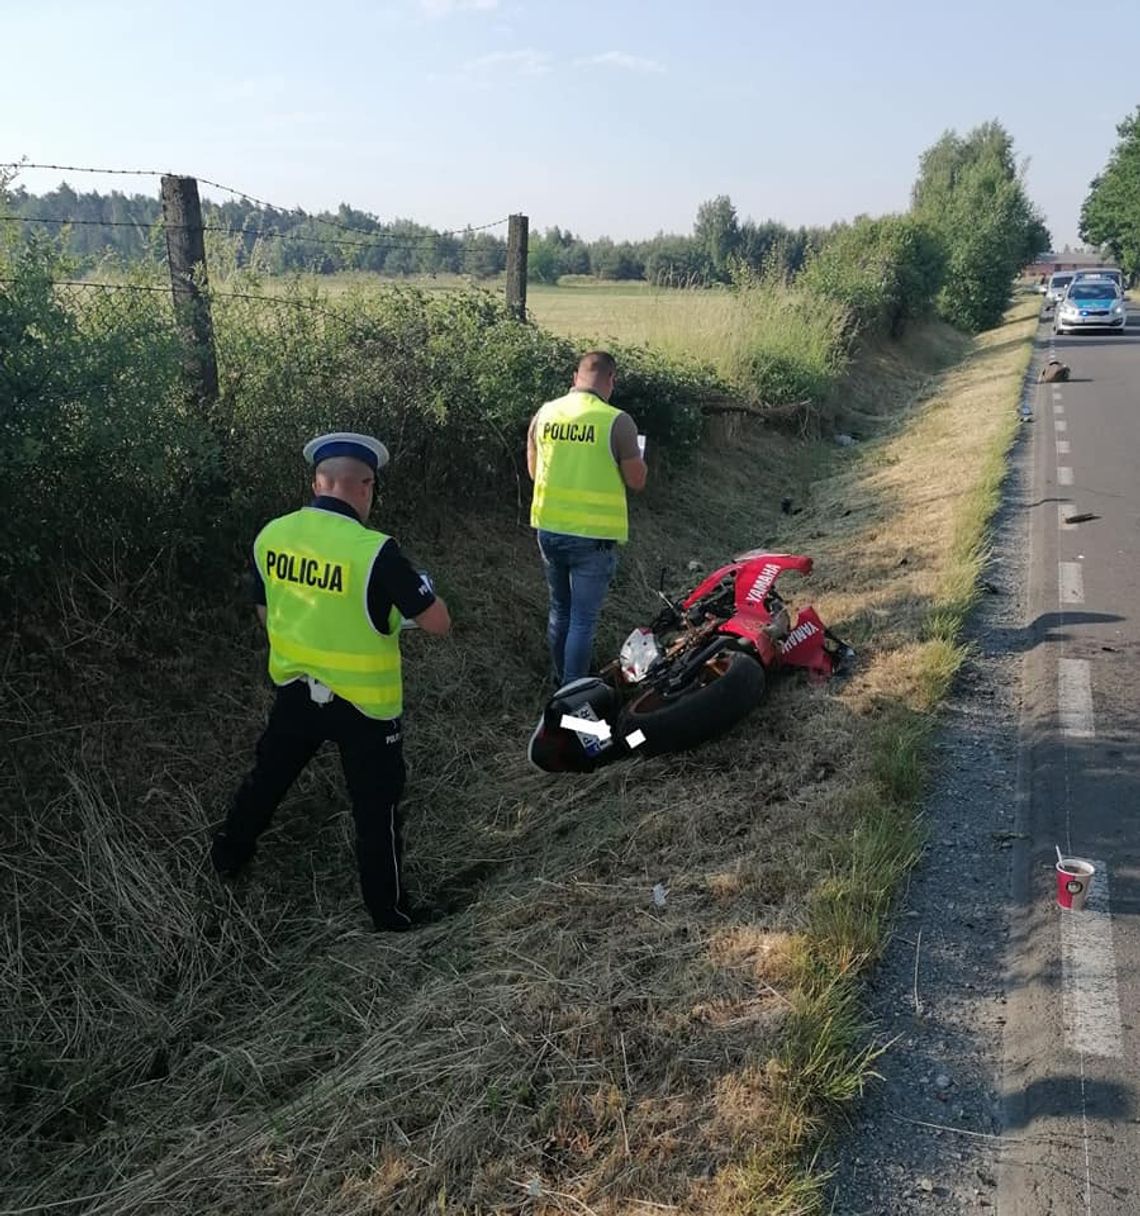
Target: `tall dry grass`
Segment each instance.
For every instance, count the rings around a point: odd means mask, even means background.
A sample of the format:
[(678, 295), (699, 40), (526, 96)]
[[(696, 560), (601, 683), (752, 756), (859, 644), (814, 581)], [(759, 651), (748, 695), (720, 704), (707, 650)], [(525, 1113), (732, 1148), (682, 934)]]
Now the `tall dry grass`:
[(630, 288), (562, 287), (532, 291), (528, 306), (540, 323), (559, 332), (592, 342), (622, 342), (650, 346), (674, 358), (705, 362), (749, 399), (778, 404), (807, 399), (818, 402), (827, 396), (844, 372), (847, 360), (847, 313), (841, 305), (775, 279), (759, 279), (735, 288)]

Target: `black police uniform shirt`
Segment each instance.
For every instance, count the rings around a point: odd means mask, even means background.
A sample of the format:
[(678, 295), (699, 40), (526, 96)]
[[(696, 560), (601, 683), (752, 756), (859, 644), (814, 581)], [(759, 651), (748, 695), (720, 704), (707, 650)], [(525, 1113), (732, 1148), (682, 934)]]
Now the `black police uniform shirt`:
[[(436, 596), (403, 554), (395, 540), (390, 537), (381, 548), (374, 560), (367, 589), (367, 604), (369, 620), (378, 633), (387, 634), (391, 632), (389, 617), (394, 605), (405, 619), (413, 619), (433, 604)], [(359, 522), (359, 516), (348, 503), (331, 496), (323, 495), (315, 498), (309, 507), (339, 514)], [(251, 565), (251, 598), (255, 605), (265, 606), (267, 601), (264, 582), (255, 562)]]

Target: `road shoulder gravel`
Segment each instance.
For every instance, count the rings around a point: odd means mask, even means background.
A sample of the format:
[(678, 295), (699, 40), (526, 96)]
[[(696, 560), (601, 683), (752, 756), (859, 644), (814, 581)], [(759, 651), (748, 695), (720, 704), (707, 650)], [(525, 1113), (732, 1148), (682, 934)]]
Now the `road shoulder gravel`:
[[(1004, 985), (1011, 855), (1018, 836), (1015, 807), (1028, 577), (1028, 503), (1032, 430), (1041, 419), (1025, 420), (1013, 451), (1003, 504), (994, 525), (993, 555), (985, 575), (986, 592), (965, 633), (972, 650), (943, 709), (933, 751), (930, 789), (922, 807), (929, 841), (899, 906), (892, 938), (868, 986), (868, 1004), (880, 1041), (892, 1044), (877, 1066), (881, 1076), (854, 1114), (851, 1133), (831, 1146), (828, 1164), (834, 1171), (829, 1210), (836, 1216), (907, 1216), (934, 1212), (942, 1216), (991, 1210), (996, 1204), (1002, 1101), (999, 1093), (1006, 1008)], [(1039, 351), (1027, 376), (1024, 400), (1032, 405)]]

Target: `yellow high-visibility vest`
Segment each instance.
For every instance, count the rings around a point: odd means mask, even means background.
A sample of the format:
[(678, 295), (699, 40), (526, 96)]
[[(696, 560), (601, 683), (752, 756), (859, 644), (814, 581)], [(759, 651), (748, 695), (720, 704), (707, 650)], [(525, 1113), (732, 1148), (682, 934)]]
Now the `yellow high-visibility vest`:
[(271, 521), (258, 535), (254, 544), (255, 562), (265, 585), (269, 644), (269, 675), (278, 686), (304, 676), (314, 677), (370, 718), (391, 719), (402, 714), (402, 679), (399, 640), (401, 613), (393, 606), (389, 622), (391, 633), (382, 635), (373, 627), (367, 611), (367, 587), (372, 565), (388, 536), (343, 515), (315, 508), (306, 508)]
[(589, 392), (574, 392), (540, 407), (534, 429), (536, 460), (531, 526), (562, 534), (627, 542), (628, 520), (625, 485), (611, 449), (611, 430), (620, 412)]

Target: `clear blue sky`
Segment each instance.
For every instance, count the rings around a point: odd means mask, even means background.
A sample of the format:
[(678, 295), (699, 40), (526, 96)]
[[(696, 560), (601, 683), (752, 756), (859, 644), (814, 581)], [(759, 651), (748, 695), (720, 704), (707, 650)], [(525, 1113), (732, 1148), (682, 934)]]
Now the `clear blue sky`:
[[(632, 0), (346, 0), (332, 5), (203, 0), (176, 8), (127, 0), (0, 0), (0, 159), (169, 170), (212, 178), (281, 205), (320, 209), (345, 201), (386, 218), (401, 216), (448, 228), (523, 211), (539, 229), (555, 222), (592, 238), (689, 230), (700, 201), (727, 192), (743, 217), (812, 224), (905, 208), (920, 152), (949, 127), (961, 131), (996, 116), (1009, 128), (1029, 166), (1028, 183), (1059, 245), (1076, 242), (1080, 203), (1115, 142), (1115, 125), (1140, 102), (1140, 0), (1103, 0), (1084, 11), (1070, 0), (870, 0), (647, 2)], [(157, 189), (149, 180), (68, 176), (76, 189)], [(24, 172), (19, 181), (34, 193), (55, 186), (59, 173)], [(1066, 87), (1069, 57), (1088, 63), (1087, 77)]]

